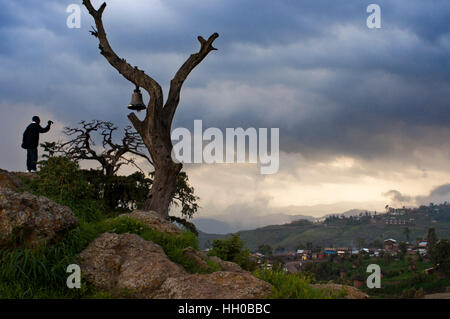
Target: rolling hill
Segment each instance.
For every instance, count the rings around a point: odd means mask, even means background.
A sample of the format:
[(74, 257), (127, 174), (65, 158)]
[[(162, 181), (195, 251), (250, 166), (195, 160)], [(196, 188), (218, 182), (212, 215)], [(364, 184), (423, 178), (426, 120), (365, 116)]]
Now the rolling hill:
[[(450, 238), (450, 205), (444, 204), (438, 206), (431, 207), (425, 206), (413, 209), (404, 209), (403, 213), (395, 212), (377, 215), (357, 217), (351, 216), (341, 216), (327, 219), (323, 222), (312, 222), (304, 220), (296, 221), (282, 225), (275, 225), (249, 230), (237, 232), (250, 250), (256, 250), (261, 244), (267, 244), (274, 248), (281, 247), (287, 250), (295, 250), (299, 244), (310, 242), (315, 246), (338, 246), (357, 247), (362, 238), (368, 244), (376, 240), (382, 240), (389, 238), (406, 241), (405, 228), (409, 229), (409, 240), (425, 237), (430, 226), (434, 227), (439, 238)], [(209, 234), (201, 232), (199, 237), (201, 247), (205, 248), (208, 242), (222, 238), (227, 235), (215, 234)], [(398, 220), (400, 224), (386, 224), (389, 222)]]

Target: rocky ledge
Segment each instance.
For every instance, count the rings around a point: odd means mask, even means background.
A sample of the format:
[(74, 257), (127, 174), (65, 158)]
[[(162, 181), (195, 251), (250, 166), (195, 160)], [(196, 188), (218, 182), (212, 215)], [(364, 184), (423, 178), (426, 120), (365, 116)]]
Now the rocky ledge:
[(159, 232), (177, 235), (181, 233), (180, 229), (169, 221), (163, 218), (157, 213), (153, 211), (144, 211), (136, 210), (128, 214), (123, 214), (138, 221), (146, 225), (146, 226)]
[(27, 247), (37, 247), (49, 242), (53, 242), (61, 238), (70, 230), (74, 228), (78, 225), (78, 221), (69, 207), (59, 205), (45, 197), (38, 197), (28, 193), (19, 193), (7, 188), (0, 187), (0, 247), (10, 244), (13, 241), (15, 245), (23, 245)]
[(188, 274), (183, 268), (170, 260), (159, 245), (145, 240), (135, 234), (124, 234), (104, 233), (90, 244), (80, 255), (80, 266), (87, 281), (99, 289), (109, 292), (116, 296), (121, 296), (125, 295), (136, 298), (186, 298), (190, 299), (197, 298), (233, 298), (237, 299), (246, 298), (263, 298), (269, 296), (271, 292), (271, 285), (253, 276), (249, 273), (240, 269), (236, 271), (219, 271), (209, 274)]

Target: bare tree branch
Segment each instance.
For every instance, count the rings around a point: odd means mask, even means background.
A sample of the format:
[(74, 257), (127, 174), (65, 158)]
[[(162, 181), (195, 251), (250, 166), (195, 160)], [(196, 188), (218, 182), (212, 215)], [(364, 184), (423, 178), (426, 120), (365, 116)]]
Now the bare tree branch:
[[(167, 218), (169, 205), (175, 193), (177, 177), (182, 168), (182, 164), (173, 162), (171, 155), (172, 150), (171, 127), (176, 110), (179, 104), (181, 88), (190, 73), (211, 51), (216, 50), (212, 43), (219, 37), (218, 33), (213, 33), (206, 41), (202, 36), (197, 37), (200, 44), (199, 51), (191, 55), (178, 70), (171, 81), (167, 100), (164, 104), (161, 86), (151, 77), (136, 67), (132, 66), (114, 52), (108, 41), (102, 19), (106, 4), (102, 4), (98, 10), (94, 9), (90, 0), (82, 0), (85, 6), (94, 19), (96, 28), (89, 32), (99, 40), (100, 52), (115, 69), (127, 79), (136, 85), (145, 89), (150, 95), (150, 101), (147, 107), (145, 119), (141, 121), (133, 112), (127, 116), (141, 138), (149, 152), (155, 171), (154, 180), (147, 199), (143, 206), (143, 210), (154, 210), (160, 213), (163, 217)], [(107, 135), (105, 143), (111, 146), (109, 138)], [(135, 154), (133, 148), (129, 152)]]
[(159, 110), (161, 110), (163, 105), (163, 96), (162, 89), (158, 82), (144, 72), (136, 67), (131, 66), (126, 60), (119, 57), (110, 46), (103, 24), (102, 18), (103, 12), (106, 7), (106, 3), (103, 3), (98, 10), (95, 10), (90, 0), (83, 0), (83, 3), (88, 10), (90, 14), (94, 19), (97, 30), (91, 33), (99, 39), (99, 46), (100, 52), (117, 71), (127, 79), (136, 85), (145, 89), (150, 95), (150, 101), (148, 105), (146, 119), (150, 117), (154, 119)]
[[(67, 142), (60, 144), (57, 151), (66, 155), (76, 160), (94, 160), (99, 162), (106, 173), (111, 174), (116, 173), (122, 165), (132, 164), (140, 169), (133, 158), (126, 158), (125, 154), (132, 154), (145, 159), (153, 166), (153, 162), (150, 157), (145, 154), (144, 149), (145, 145), (138, 133), (132, 130), (131, 126), (127, 126), (124, 130), (124, 135), (120, 143), (114, 142), (113, 133), (118, 129), (111, 122), (95, 120), (88, 122), (82, 121), (79, 128), (72, 128), (66, 127), (63, 132), (68, 136), (73, 136), (73, 138)], [(95, 132), (102, 137), (102, 145), (103, 149), (101, 152), (94, 149), (95, 143), (92, 135)]]
[(219, 37), (219, 33), (213, 33), (206, 41), (203, 37), (199, 36), (198, 40), (200, 43), (200, 49), (198, 53), (192, 54), (180, 68), (175, 75), (171, 82), (168, 98), (164, 107), (164, 117), (166, 124), (170, 127), (180, 99), (180, 94), (182, 86), (187, 77), (192, 70), (212, 51), (217, 49), (213, 47), (213, 41)]

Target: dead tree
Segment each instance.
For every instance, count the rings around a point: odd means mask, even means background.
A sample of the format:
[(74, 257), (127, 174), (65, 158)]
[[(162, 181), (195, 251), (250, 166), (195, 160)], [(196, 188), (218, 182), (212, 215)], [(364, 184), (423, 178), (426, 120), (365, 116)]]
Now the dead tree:
[(132, 66), (114, 52), (109, 43), (102, 21), (102, 16), (107, 4), (102, 4), (98, 10), (94, 9), (90, 0), (83, 0), (84, 5), (94, 19), (96, 28), (92, 33), (99, 41), (100, 52), (113, 67), (124, 77), (135, 85), (144, 89), (150, 94), (150, 100), (147, 107), (144, 121), (139, 120), (135, 113), (129, 113), (128, 118), (142, 138), (149, 152), (154, 164), (155, 175), (153, 184), (143, 209), (156, 211), (167, 219), (169, 204), (176, 190), (176, 178), (182, 167), (182, 163), (176, 163), (172, 160), (171, 153), (173, 146), (170, 138), (172, 121), (180, 100), (180, 92), (183, 84), (189, 74), (211, 51), (216, 50), (213, 46), (213, 42), (219, 35), (215, 32), (206, 40), (199, 35), (200, 47), (199, 51), (191, 55), (178, 70), (170, 83), (169, 93), (165, 104), (161, 85), (142, 70)]
[[(94, 120), (89, 122), (81, 121), (79, 127), (75, 128), (66, 127), (63, 132), (69, 137), (68, 141), (57, 146), (57, 152), (62, 153), (75, 160), (93, 160), (99, 162), (105, 175), (112, 176), (117, 173), (121, 166), (130, 164), (134, 165), (140, 169), (136, 164), (133, 158), (128, 158), (124, 156), (132, 154), (144, 158), (152, 164), (151, 160), (145, 153), (144, 143), (138, 133), (132, 130), (131, 126), (124, 128), (124, 136), (117, 143), (113, 137), (113, 133), (118, 129), (111, 122), (105, 121)], [(101, 136), (102, 149), (98, 150), (95, 146), (95, 138), (93, 134)]]

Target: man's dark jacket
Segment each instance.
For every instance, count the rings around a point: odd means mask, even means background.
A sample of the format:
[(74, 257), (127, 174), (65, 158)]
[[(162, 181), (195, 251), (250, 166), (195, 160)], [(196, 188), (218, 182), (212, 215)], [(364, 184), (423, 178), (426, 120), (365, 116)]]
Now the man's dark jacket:
[(27, 149), (37, 148), (39, 144), (39, 134), (48, 132), (50, 129), (50, 124), (49, 124), (44, 128), (43, 128), (38, 124), (35, 121), (28, 126), (23, 134), (22, 148)]

